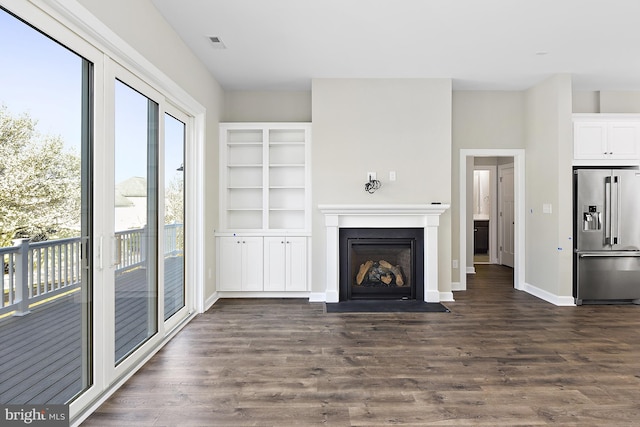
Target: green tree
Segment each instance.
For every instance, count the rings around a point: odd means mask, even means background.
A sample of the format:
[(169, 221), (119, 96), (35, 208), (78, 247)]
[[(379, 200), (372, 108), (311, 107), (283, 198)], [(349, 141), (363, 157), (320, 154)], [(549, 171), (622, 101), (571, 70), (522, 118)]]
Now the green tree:
[(12, 115), (5, 106), (0, 106), (0, 247), (11, 246), (14, 238), (30, 238), (34, 240), (43, 240), (79, 235), (81, 192), (80, 194), (81, 164), (79, 156), (73, 153), (65, 152), (63, 142), (60, 137), (39, 134), (36, 130), (37, 121), (31, 118), (28, 114)]

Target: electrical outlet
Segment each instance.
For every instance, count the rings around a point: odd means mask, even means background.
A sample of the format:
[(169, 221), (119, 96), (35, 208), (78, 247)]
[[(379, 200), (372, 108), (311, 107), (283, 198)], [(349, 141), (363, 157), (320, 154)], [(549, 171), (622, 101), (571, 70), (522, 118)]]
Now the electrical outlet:
[(396, 179), (396, 172), (394, 171), (390, 171), (389, 174), (389, 180), (391, 181), (395, 181)]
[(367, 175), (367, 181), (377, 180), (377, 176), (376, 172), (368, 172)]
[(452, 267), (455, 269), (459, 268), (458, 267), (458, 260), (452, 260)]

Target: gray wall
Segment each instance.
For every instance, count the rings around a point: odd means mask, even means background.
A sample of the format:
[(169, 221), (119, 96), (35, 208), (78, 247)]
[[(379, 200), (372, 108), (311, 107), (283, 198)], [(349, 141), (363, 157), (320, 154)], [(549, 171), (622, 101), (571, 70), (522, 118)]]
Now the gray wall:
[[(326, 287), (325, 272), (325, 237), (324, 218), (317, 208), (318, 204), (374, 204), (451, 202), (451, 81), (447, 79), (315, 79), (312, 84), (313, 122), (312, 174), (313, 196), (313, 292), (324, 292)], [(451, 215), (449, 211), (442, 215), (439, 231), (439, 291), (450, 292), (451, 238)], [(367, 171), (375, 171), (384, 186), (372, 195), (364, 191)], [(397, 171), (397, 181), (389, 182), (389, 171)]]
[[(528, 90), (525, 97), (526, 119), (526, 202), (526, 283), (557, 296), (572, 296), (572, 156), (573, 152), (571, 114), (572, 108), (571, 79), (569, 75), (561, 74), (550, 78)], [(542, 214), (543, 203), (552, 204), (552, 214)]]
[[(460, 149), (519, 149), (524, 148), (525, 141), (524, 112), (524, 92), (510, 91), (457, 91), (453, 93), (452, 164), (452, 198), (455, 202), (452, 207), (452, 253), (455, 260), (460, 252), (459, 246), (459, 208), (458, 204), (460, 184), (459, 180), (460, 172), (459, 157)], [(466, 266), (473, 267), (473, 251), (471, 244), (473, 237), (472, 217), (471, 210), (468, 208), (467, 223), (467, 265), (452, 270), (452, 282), (460, 282), (460, 273), (466, 274)], [(467, 173), (467, 190), (473, 189), (473, 174), (468, 172), (473, 170), (473, 160), (468, 158)], [(467, 191), (467, 206), (471, 206), (472, 191)]]
[(227, 122), (311, 122), (312, 118), (311, 107), (311, 91), (224, 91), (224, 109), (222, 115), (222, 121)]

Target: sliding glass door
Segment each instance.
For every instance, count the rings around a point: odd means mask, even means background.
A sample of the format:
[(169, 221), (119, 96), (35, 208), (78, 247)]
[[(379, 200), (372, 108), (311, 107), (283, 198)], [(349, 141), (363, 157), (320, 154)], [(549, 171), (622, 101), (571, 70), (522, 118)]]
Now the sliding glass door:
[(164, 320), (167, 320), (185, 306), (185, 270), (185, 223), (184, 206), (185, 182), (184, 175), (185, 169), (184, 158), (186, 134), (186, 123), (165, 112), (164, 120), (164, 236)]
[(4, 66), (0, 66), (0, 265), (0, 404), (67, 404), (93, 384), (92, 354), (93, 296), (91, 250), (93, 238), (92, 192), (93, 88), (94, 64), (0, 8), (0, 50)]
[(159, 130), (159, 107), (157, 103), (117, 79), (115, 83), (115, 120), (114, 181), (115, 255), (115, 359), (116, 365), (158, 331), (158, 286), (157, 282), (158, 272), (158, 152)]

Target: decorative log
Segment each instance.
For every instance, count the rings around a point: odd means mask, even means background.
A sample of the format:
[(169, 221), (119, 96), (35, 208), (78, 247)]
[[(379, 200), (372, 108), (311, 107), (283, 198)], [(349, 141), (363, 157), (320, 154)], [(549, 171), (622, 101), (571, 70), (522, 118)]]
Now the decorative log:
[(379, 265), (384, 267), (388, 269), (392, 272), (395, 277), (396, 285), (400, 286), (404, 286), (404, 279), (401, 271), (399, 267), (400, 266), (394, 266), (388, 262), (384, 260), (380, 260)]
[(400, 286), (404, 286), (404, 279), (401, 271), (399, 267), (400, 266), (396, 266), (391, 268), (391, 272), (393, 273), (395, 277), (396, 285)]
[(393, 279), (391, 275), (389, 274), (387, 274), (382, 276), (381, 275), (380, 279), (382, 282), (388, 285), (392, 282)]
[(393, 267), (394, 266), (385, 260), (380, 260), (379, 263), (379, 265), (388, 269), (392, 269)]
[(363, 264), (361, 264), (357, 275), (356, 277), (356, 281), (357, 285), (361, 285), (363, 281), (365, 276), (370, 268), (372, 267), (373, 263), (374, 262), (370, 260), (368, 261), (367, 261)]

